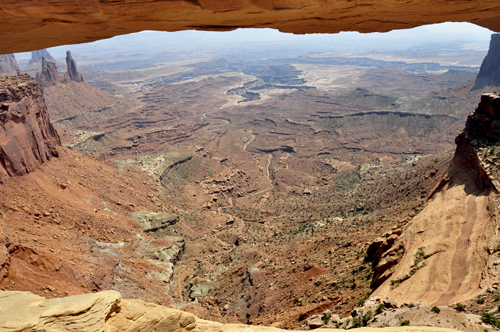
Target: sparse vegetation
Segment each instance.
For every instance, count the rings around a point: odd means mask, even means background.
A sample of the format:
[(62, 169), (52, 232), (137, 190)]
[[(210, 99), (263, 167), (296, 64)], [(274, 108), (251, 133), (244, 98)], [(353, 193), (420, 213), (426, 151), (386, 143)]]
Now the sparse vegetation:
[(482, 315), (482, 321), (487, 324), (491, 325), (497, 328), (500, 328), (500, 321), (496, 318), (494, 314), (486, 312), (483, 312)]
[(431, 308), (431, 312), (438, 314), (441, 312), (441, 309), (436, 306), (434, 306)]
[(459, 303), (458, 302), (455, 306), (455, 310), (458, 312), (465, 312), (466, 305)]

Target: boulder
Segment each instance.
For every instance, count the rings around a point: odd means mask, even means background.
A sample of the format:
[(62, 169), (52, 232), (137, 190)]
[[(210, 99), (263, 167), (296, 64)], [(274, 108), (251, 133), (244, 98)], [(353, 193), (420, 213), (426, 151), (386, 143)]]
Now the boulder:
[(171, 246), (167, 247), (160, 247), (153, 251), (152, 255), (154, 259), (164, 262), (168, 262), (173, 263), (177, 262), (185, 246), (185, 239), (178, 237), (172, 237), (168, 238), (173, 242)]
[(324, 321), (322, 319), (322, 315), (313, 315), (313, 316), (306, 320), (306, 321), (305, 325), (307, 329), (314, 329), (322, 327), (324, 325)]
[(398, 307), (398, 306), (396, 302), (393, 298), (389, 297), (384, 300), (383, 301), (384, 306), (385, 308), (394, 309)]
[(340, 315), (334, 314), (333, 313), (330, 319), (330, 322), (334, 324), (339, 324), (341, 321), (340, 317), (338, 316)]
[(138, 220), (141, 225), (144, 229), (144, 232), (154, 232), (158, 230), (163, 229), (175, 224), (180, 220), (178, 215), (165, 212), (154, 212), (143, 211), (132, 214), (132, 218)]

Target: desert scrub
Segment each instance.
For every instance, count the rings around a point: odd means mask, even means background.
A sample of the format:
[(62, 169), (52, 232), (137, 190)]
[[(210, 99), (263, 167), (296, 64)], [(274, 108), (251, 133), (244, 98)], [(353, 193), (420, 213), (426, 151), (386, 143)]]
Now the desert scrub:
[(457, 303), (455, 307), (455, 310), (458, 312), (465, 312), (466, 305), (459, 303)]
[(419, 264), (420, 262), (424, 260), (425, 253), (422, 247), (420, 248), (419, 248), (415, 256), (414, 266), (415, 264), (415, 266)]
[(482, 314), (482, 321), (487, 324), (489, 324), (495, 327), (500, 328), (500, 322), (492, 313), (484, 312)]
[(433, 306), (435, 307), (432, 307), (431, 312), (438, 314), (439, 314), (441, 310), (437, 306)]

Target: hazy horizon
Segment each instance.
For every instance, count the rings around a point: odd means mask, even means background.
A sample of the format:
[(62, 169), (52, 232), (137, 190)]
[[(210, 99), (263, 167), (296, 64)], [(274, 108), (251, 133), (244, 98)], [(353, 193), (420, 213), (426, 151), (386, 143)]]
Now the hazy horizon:
[[(174, 32), (144, 31), (115, 37), (84, 44), (66, 45), (49, 48), (49, 52), (57, 59), (64, 59), (65, 53), (69, 48), (75, 57), (101, 58), (144, 52), (172, 52), (194, 50), (216, 50), (250, 48), (254, 46), (277, 48), (284, 47), (300, 53), (305, 53), (317, 51), (361, 51), (365, 52), (376, 51), (403, 51), (419, 45), (432, 44), (451, 44), (456, 43), (464, 45), (472, 50), (484, 51), (488, 49), (489, 42), (492, 31), (470, 23), (447, 23), (422, 26), (411, 29), (395, 30), (385, 33), (375, 33), (343, 32), (336, 34), (319, 34), (297, 35), (289, 33), (283, 33), (273, 29), (239, 29), (227, 32), (196, 31), (192, 30)], [(31, 52), (15, 53), (17, 61), (22, 62), (31, 59)]]

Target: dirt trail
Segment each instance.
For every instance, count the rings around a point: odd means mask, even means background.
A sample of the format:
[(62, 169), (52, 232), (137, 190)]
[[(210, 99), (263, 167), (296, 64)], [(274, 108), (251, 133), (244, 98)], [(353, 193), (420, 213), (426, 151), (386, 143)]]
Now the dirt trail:
[(253, 141), (254, 141), (255, 137), (256, 136), (252, 134), (250, 130), (250, 136), (251, 136), (249, 141), (244, 144), (243, 149), (243, 150), (247, 151), (246, 150), (249, 144)]

